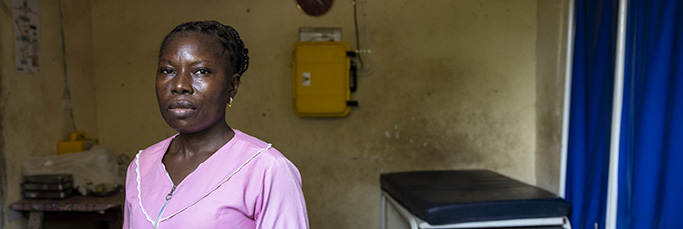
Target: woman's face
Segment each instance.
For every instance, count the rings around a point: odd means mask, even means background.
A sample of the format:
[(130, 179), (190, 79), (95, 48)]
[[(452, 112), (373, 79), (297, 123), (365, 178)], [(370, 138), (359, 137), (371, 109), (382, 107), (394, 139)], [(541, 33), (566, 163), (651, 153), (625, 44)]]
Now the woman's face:
[(195, 133), (225, 122), (225, 109), (229, 99), (235, 95), (239, 82), (239, 74), (232, 75), (227, 62), (228, 58), (227, 53), (221, 44), (210, 36), (195, 32), (180, 32), (167, 42), (160, 55), (156, 76), (156, 91), (159, 108), (164, 119), (171, 128), (181, 133)]

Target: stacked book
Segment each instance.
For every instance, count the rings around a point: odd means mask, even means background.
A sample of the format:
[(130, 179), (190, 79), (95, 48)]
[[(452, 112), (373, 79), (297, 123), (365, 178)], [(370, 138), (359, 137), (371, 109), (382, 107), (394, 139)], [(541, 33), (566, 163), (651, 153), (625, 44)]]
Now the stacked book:
[(50, 175), (37, 175), (25, 176), (25, 182), (21, 184), (23, 197), (26, 199), (64, 199), (71, 196), (73, 192), (73, 179), (71, 175), (67, 174), (52, 174)]

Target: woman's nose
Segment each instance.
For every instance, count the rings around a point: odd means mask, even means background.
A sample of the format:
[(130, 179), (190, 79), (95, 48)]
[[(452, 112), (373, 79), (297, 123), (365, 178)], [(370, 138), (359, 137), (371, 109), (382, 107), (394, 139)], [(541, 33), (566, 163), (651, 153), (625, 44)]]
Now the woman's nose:
[(172, 93), (177, 94), (192, 94), (193, 92), (192, 82), (192, 78), (191, 74), (187, 71), (182, 71), (174, 77), (174, 79), (172, 87)]

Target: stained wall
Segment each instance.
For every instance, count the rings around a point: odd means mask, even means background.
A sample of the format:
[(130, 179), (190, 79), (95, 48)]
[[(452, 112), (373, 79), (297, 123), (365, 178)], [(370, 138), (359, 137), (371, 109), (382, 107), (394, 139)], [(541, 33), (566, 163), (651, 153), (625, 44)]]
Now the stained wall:
[(555, 193), (559, 193), (560, 185), (562, 138), (562, 127), (564, 103), (565, 72), (566, 68), (568, 22), (569, 16), (568, 1), (556, 0), (538, 1), (538, 22), (536, 52), (537, 57), (536, 74), (536, 121), (537, 125), (536, 158), (536, 178), (538, 186)]
[[(5, 160), (0, 169), (3, 187), (4, 211), (2, 223), (5, 228), (26, 228), (26, 222), (19, 214), (7, 210), (8, 204), (21, 199), (20, 185), (22, 178), (21, 166), (25, 158), (33, 156), (57, 154), (56, 142), (66, 140), (74, 125), (67, 110), (62, 106), (66, 81), (70, 88), (75, 125), (78, 129), (96, 136), (98, 132), (96, 111), (92, 57), (92, 45), (90, 25), (90, 8), (87, 0), (65, 0), (61, 1), (39, 0), (41, 73), (19, 73), (15, 71), (14, 42), (10, 0), (1, 0), (0, 6), (0, 85), (1, 149), (0, 153)], [(62, 10), (63, 17), (60, 17), (60, 6)], [(62, 39), (62, 27), (65, 39)], [(66, 48), (62, 48), (62, 40)]]
[[(542, 175), (557, 164), (556, 101), (544, 95), (558, 96), (546, 88), (562, 88), (555, 67), (538, 67), (558, 58), (558, 49), (552, 45), (553, 22), (557, 18), (538, 12), (554, 5), (532, 0), (433, 0), (428, 3), (404, 0), (358, 1), (359, 33), (361, 48), (373, 51), (363, 56), (364, 66), (359, 78), (358, 90), (352, 97), (360, 103), (346, 118), (300, 118), (294, 115), (291, 98), (291, 50), (298, 37), (298, 27), (342, 27), (344, 39), (352, 48), (356, 48), (352, 1), (336, 1), (328, 14), (318, 17), (307, 16), (296, 9), (295, 1), (227, 1), (207, 0), (195, 2), (179, 1), (142, 1), (62, 0), (65, 17), (68, 75), (74, 100), (77, 123), (117, 153), (133, 155), (139, 150), (173, 134), (160, 117), (156, 104), (153, 83), (158, 47), (164, 35), (179, 23), (194, 20), (215, 19), (236, 27), (250, 51), (251, 63), (227, 119), (231, 126), (270, 142), (297, 165), (302, 175), (312, 228), (370, 228), (379, 226), (379, 174), (392, 171), (482, 168), (494, 170), (532, 184), (538, 183), (550, 189), (558, 185), (551, 175)], [(11, 24), (7, 21), (9, 0), (2, 0), (1, 46), (3, 151), (6, 159), (6, 203), (18, 199), (19, 162), (29, 155), (49, 154), (55, 143), (63, 138), (69, 129), (61, 103), (63, 88), (63, 69), (58, 23), (58, 1), (42, 1), (45, 72), (39, 74), (25, 76), (11, 71), (12, 58)], [(21, 228), (24, 222), (17, 220), (5, 224), (12, 228)], [(555, 51), (538, 51), (549, 46)]]
[(537, 1), (527, 0), (497, 1), (462, 1), (440, 0), (421, 2), (404, 0), (386, 1), (358, 1), (361, 48), (373, 50), (371, 54), (363, 56), (366, 66), (359, 79), (358, 91), (352, 97), (360, 103), (347, 118), (300, 118), (294, 115), (291, 98), (291, 54), (300, 27), (342, 27), (344, 40), (355, 49), (352, 1), (336, 1), (328, 14), (318, 17), (307, 16), (296, 9), (295, 1), (220, 1), (210, 0), (193, 3), (185, 1), (110, 1), (92, 0), (93, 45), (99, 133), (102, 141), (117, 151), (133, 155), (140, 149), (173, 134), (158, 114), (153, 86), (158, 47), (164, 35), (179, 23), (192, 20), (214, 19), (235, 26), (250, 50), (251, 63), (232, 108), (228, 111), (228, 121), (231, 126), (270, 142), (292, 160), (301, 172), (312, 228), (364, 228), (379, 224), (379, 173), (395, 171), (478, 168), (492, 169), (530, 183), (536, 183), (537, 110)]

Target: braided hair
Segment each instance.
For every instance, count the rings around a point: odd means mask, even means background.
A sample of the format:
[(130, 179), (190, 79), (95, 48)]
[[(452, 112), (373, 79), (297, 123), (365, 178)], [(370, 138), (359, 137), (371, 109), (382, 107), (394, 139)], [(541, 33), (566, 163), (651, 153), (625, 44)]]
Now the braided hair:
[(190, 22), (179, 25), (170, 32), (164, 39), (161, 45), (159, 57), (167, 44), (167, 42), (171, 40), (174, 34), (189, 31), (198, 32), (213, 37), (223, 45), (224, 51), (228, 51), (230, 60), (229, 62), (233, 70), (233, 73), (237, 73), (241, 75), (248, 69), (249, 63), (248, 49), (246, 48), (237, 31), (232, 27), (213, 20), (209, 21), (200, 21)]

